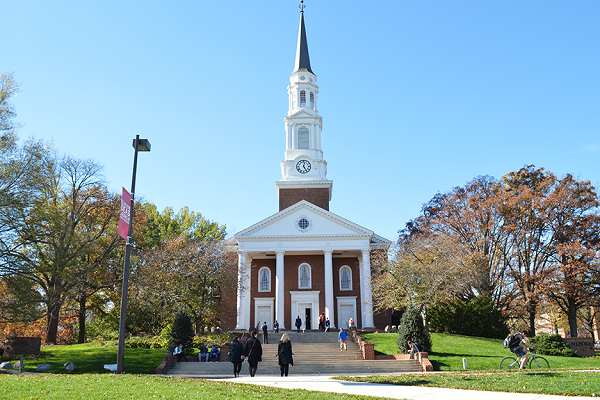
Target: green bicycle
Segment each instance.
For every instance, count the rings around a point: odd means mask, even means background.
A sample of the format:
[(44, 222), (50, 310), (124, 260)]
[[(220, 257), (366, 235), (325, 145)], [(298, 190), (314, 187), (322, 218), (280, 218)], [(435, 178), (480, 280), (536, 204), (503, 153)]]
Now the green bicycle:
[[(527, 355), (528, 359), (524, 366), (530, 365), (529, 366), (530, 369), (543, 369), (547, 370), (550, 368), (548, 361), (544, 358), (540, 356), (536, 356), (533, 352), (528, 352)], [(506, 357), (501, 361), (500, 365), (500, 369), (503, 370), (519, 369), (520, 365), (520, 358)]]

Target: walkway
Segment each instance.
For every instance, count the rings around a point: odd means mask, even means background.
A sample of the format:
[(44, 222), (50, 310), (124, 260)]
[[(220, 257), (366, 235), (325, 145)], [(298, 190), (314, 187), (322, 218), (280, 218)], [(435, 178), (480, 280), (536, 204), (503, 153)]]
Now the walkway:
[(254, 378), (246, 377), (223, 379), (218, 379), (224, 381), (260, 385), (288, 389), (302, 389), (327, 392), (375, 396), (392, 399), (437, 400), (491, 400), (558, 400), (582, 398), (578, 397), (497, 392), (488, 392), (469, 390), (450, 389), (429, 387), (406, 386), (340, 381), (331, 379), (325, 376), (291, 375), (287, 377), (260, 376), (260, 363), (257, 374)]

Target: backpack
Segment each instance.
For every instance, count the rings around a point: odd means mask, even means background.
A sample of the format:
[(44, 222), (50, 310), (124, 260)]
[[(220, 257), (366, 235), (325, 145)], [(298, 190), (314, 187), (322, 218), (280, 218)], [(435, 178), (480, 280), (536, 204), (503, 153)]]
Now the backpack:
[(511, 349), (517, 347), (522, 339), (522, 336), (519, 334), (510, 334), (505, 338), (503, 342), (503, 346), (504, 348)]

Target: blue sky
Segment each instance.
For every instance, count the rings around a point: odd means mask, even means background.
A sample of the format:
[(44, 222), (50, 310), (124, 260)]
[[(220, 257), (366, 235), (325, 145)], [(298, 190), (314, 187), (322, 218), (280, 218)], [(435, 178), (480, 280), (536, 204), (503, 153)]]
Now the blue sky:
[[(322, 149), (328, 164), (328, 178), (334, 181), (331, 211), (394, 241), (398, 232), (435, 194), (462, 185), (479, 175), (501, 176), (531, 163), (561, 176), (567, 173), (600, 184), (600, 1), (365, 1), (306, 0), (305, 18), (311, 63), (319, 84), (319, 111), (323, 119)], [(22, 91), (15, 100), (22, 139), (31, 135), (51, 141), (60, 152), (82, 158), (91, 158), (104, 165), (109, 187), (116, 192), (130, 187), (133, 156), (131, 143), (136, 134), (151, 141), (152, 152), (139, 154), (137, 194), (161, 209), (187, 207), (225, 225), (231, 235), (275, 213), (279, 209), (274, 182), (281, 177), (280, 166), (285, 150), (284, 118), (288, 110), (287, 87), (293, 69), (299, 20), (298, 0), (284, 0), (208, 2), (190, 1), (22, 1), (5, 1), (2, 8), (0, 72), (14, 72)]]

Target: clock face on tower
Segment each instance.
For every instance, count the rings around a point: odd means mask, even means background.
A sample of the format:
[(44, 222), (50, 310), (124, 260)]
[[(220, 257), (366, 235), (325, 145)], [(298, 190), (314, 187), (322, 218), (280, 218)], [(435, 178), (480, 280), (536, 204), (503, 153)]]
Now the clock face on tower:
[(297, 171), (302, 174), (304, 174), (308, 173), (311, 169), (311, 165), (309, 161), (305, 160), (301, 160), (297, 162), (296, 167)]

